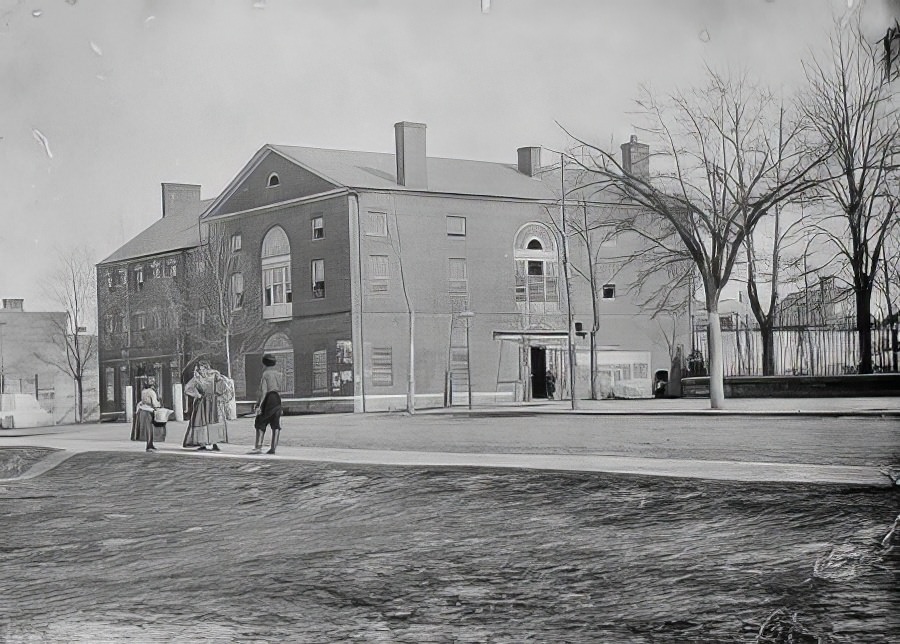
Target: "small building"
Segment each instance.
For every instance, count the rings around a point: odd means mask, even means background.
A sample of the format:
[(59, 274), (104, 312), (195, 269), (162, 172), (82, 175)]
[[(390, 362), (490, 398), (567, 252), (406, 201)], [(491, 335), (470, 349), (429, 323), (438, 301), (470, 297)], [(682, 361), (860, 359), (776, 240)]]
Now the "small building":
[[(67, 314), (63, 312), (26, 312), (23, 298), (5, 298), (0, 313), (0, 393), (4, 394), (0, 402), (0, 418), (11, 413), (10, 408), (20, 396), (33, 397), (47, 414), (48, 424), (63, 424), (76, 422), (76, 388), (72, 375), (67, 371), (66, 334), (68, 330)], [(83, 392), (85, 420), (96, 420), (98, 416), (98, 387), (96, 354), (87, 363)], [(96, 342), (96, 338), (83, 336), (90, 342)]]

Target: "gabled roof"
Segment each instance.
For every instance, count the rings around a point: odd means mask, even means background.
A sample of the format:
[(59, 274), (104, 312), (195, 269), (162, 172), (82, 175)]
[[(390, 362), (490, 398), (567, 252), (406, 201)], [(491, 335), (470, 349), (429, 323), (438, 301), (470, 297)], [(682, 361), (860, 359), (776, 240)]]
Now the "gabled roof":
[[(187, 214), (173, 214), (160, 218), (143, 231), (127, 242), (98, 265), (121, 262), (200, 246), (198, 214)], [(210, 199), (200, 201), (200, 217), (207, 210), (214, 200)]]
[[(539, 179), (529, 177), (519, 172), (516, 164), (512, 164), (434, 157), (427, 157), (428, 189), (412, 189), (417, 192), (422, 192), (531, 199), (553, 199), (554, 195), (547, 184)], [(268, 144), (267, 147), (304, 168), (339, 186), (358, 189), (393, 190), (406, 191), (410, 189), (397, 184), (395, 154), (386, 153), (364, 152)]]

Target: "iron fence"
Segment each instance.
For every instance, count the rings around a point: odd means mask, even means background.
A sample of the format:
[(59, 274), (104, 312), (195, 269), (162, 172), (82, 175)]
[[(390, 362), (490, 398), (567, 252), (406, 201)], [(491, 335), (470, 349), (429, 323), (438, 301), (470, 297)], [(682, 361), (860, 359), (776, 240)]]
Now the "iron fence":
[[(773, 375), (797, 375), (818, 376), (851, 374), (859, 371), (859, 343), (857, 330), (851, 326), (798, 326), (774, 328), (773, 336), (775, 371)], [(759, 328), (738, 317), (722, 328), (724, 371), (725, 376), (763, 375), (763, 342)], [(898, 372), (897, 327), (886, 324), (874, 324), (871, 331), (873, 372)], [(693, 348), (700, 351), (705, 361), (709, 356), (706, 326), (695, 326), (693, 334)]]

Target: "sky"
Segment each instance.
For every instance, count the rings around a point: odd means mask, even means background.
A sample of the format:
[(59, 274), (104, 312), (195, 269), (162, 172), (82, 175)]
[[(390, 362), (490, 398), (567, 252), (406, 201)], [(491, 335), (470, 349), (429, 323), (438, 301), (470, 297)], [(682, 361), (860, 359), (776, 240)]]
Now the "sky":
[(0, 298), (24, 298), (26, 311), (60, 309), (40, 288), (65, 251), (86, 247), (98, 262), (161, 216), (161, 182), (200, 184), (203, 198), (215, 198), (265, 143), (393, 153), (393, 123), (404, 120), (426, 123), (428, 155), (514, 163), (518, 146), (538, 146), (557, 151), (568, 144), (561, 126), (582, 138), (603, 143), (626, 141), (634, 129), (634, 101), (642, 84), (661, 92), (702, 82), (706, 67), (747, 70), (780, 91), (791, 93), (802, 81), (801, 59), (824, 46), (835, 19), (859, 11), (874, 42), (900, 12), (898, 0), (491, 0), (0, 0)]

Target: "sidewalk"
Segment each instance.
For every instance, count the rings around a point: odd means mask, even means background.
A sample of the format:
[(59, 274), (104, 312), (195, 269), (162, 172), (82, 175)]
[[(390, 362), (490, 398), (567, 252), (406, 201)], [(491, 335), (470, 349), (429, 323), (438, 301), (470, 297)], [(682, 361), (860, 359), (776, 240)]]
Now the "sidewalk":
[[(884, 469), (895, 466), (900, 447), (900, 400), (896, 398), (848, 399), (735, 399), (724, 412), (709, 410), (705, 399), (579, 401), (581, 407), (573, 413), (569, 401), (545, 401), (526, 405), (422, 410), (413, 415), (402, 413), (343, 414), (286, 417), (277, 457), (249, 455), (253, 434), (252, 419), (241, 418), (228, 424), (231, 442), (222, 446), (222, 453), (213, 454), (180, 448), (183, 423), (170, 422), (168, 441), (159, 445), (159, 454), (144, 454), (141, 444), (128, 440), (130, 427), (123, 422), (0, 431), (0, 447), (46, 447), (65, 451), (37, 464), (26, 476), (36, 476), (77, 453), (102, 451), (133, 452), (138, 459), (179, 455), (206, 458), (235, 458), (431, 467), (479, 467), (608, 472), (623, 474), (744, 481), (800, 482), (822, 484), (892, 485)], [(847, 423), (857, 423), (857, 431), (847, 432)], [(781, 416), (774, 424), (766, 419)]]
[(900, 397), (884, 397), (825, 398), (727, 398), (723, 409), (711, 409), (708, 398), (628, 399), (578, 400), (573, 411), (571, 400), (539, 400), (526, 403), (501, 403), (489, 406), (474, 405), (470, 412), (464, 404), (450, 408), (423, 410), (419, 413), (493, 414), (528, 413), (564, 413), (594, 415), (727, 415), (748, 416), (757, 415), (768, 416), (794, 415), (825, 416), (900, 417)]

